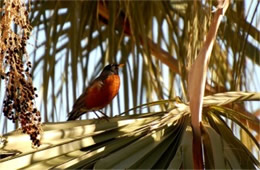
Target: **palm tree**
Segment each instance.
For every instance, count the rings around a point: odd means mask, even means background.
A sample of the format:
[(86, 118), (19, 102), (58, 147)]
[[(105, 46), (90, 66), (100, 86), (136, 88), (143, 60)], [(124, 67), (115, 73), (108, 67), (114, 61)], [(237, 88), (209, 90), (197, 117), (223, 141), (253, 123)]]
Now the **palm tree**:
[[(245, 107), (245, 101), (259, 101), (260, 94), (247, 92), (252, 89), (248, 70), (259, 67), (259, 50), (260, 36), (256, 21), (259, 16), (258, 1), (252, 1), (247, 11), (248, 2), (242, 1), (234, 1), (222, 12), (225, 14), (220, 25), (215, 24), (214, 19), (221, 8), (221, 3), (213, 1), (140, 1), (52, 1), (32, 1), (26, 5), (29, 12), (29, 20), (33, 30), (29, 28), (24, 29), (23, 36), (27, 32), (31, 33), (32, 40), (27, 40), (27, 50), (30, 56), (32, 68), (26, 63), (31, 72), (34, 85), (40, 84), (36, 87), (39, 97), (36, 101), (41, 104), (39, 108), (44, 124), (31, 133), (21, 121), (23, 131), (30, 135), (34, 145), (39, 145), (38, 137), (41, 133), (41, 146), (37, 149), (32, 148), (28, 136), (17, 131), (5, 134), (2, 139), (1, 162), (0, 167), (29, 168), (172, 168), (240, 168), (254, 169), (259, 168), (259, 119)], [(103, 111), (113, 118), (108, 121), (97, 119), (91, 119), (91, 113), (87, 115), (87, 120), (63, 122), (71, 108), (73, 103), (87, 85), (100, 71), (108, 63), (125, 63), (121, 76), (122, 83), (119, 95), (110, 106)], [(202, 48), (210, 57), (208, 70), (197, 71), (202, 65), (191, 66), (203, 56)], [(202, 119), (199, 129), (199, 144), (194, 142), (197, 136), (192, 133), (197, 130), (192, 122), (196, 116)], [(203, 108), (201, 118), (189, 106), (200, 106), (194, 102), (201, 102)], [(1, 74), (7, 82), (11, 79), (5, 69), (1, 69)], [(191, 84), (195, 79), (200, 77), (207, 76), (207, 81)], [(16, 109), (14, 113), (22, 120), (23, 116)], [(13, 4), (23, 9), (22, 3), (18, 1)], [(5, 41), (6, 36), (3, 28), (1, 41)], [(210, 34), (212, 29), (217, 30), (216, 41), (214, 34)], [(8, 12), (8, 4), (7, 0), (3, 11)], [(16, 24), (18, 29), (13, 32), (19, 36), (19, 24)], [(203, 147), (194, 152), (195, 146)], [(2, 29), (5, 17), (1, 17)], [(31, 114), (36, 109), (31, 105)], [(16, 7), (11, 14), (18, 13)], [(205, 88), (205, 95), (204, 99), (198, 97), (204, 94)], [(211, 51), (209, 45), (215, 43)], [(1, 64), (5, 60), (0, 57)], [(253, 63), (250, 68), (248, 62)], [(17, 123), (16, 119), (8, 117), (13, 120)], [(22, 51), (20, 55), (26, 53)]]

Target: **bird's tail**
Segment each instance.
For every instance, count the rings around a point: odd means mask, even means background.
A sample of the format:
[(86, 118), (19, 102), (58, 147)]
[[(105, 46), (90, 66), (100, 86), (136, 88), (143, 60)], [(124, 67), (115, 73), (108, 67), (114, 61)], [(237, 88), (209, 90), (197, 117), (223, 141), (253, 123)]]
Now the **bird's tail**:
[(67, 121), (75, 120), (79, 118), (83, 113), (86, 113), (84, 112), (83, 112), (78, 109), (74, 109), (68, 114), (68, 118)]
[(85, 113), (88, 113), (86, 112), (90, 111), (85, 108), (85, 102), (86, 90), (76, 101), (73, 106), (73, 107), (72, 111), (68, 114), (68, 117), (67, 121), (79, 119), (78, 118)]

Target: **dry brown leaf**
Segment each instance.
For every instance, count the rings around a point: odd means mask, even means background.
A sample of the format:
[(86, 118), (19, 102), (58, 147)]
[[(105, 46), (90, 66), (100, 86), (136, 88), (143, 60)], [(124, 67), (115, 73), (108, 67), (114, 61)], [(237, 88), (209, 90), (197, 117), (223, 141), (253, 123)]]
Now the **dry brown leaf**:
[(203, 169), (202, 153), (201, 148), (201, 137), (200, 124), (202, 116), (202, 105), (205, 88), (205, 84), (208, 65), (212, 50), (216, 37), (217, 31), (224, 14), (229, 4), (229, 0), (223, 1), (218, 1), (218, 6), (205, 41), (199, 53), (197, 58), (191, 68), (189, 72), (188, 79), (188, 86), (190, 101), (190, 105), (192, 121), (193, 132), (194, 136), (193, 141), (193, 151), (194, 169)]

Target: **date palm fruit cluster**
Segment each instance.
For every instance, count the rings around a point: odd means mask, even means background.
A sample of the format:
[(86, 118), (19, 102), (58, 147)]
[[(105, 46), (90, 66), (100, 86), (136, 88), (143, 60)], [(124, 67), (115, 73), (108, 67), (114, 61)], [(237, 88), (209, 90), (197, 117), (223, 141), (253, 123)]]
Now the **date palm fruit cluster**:
[[(29, 38), (32, 28), (28, 19), (28, 12), (25, 3), (22, 1), (13, 1), (5, 0), (1, 13), (2, 17), (0, 23), (0, 51), (1, 49), (0, 58), (0, 74), (1, 78), (5, 81), (6, 88), (2, 111), (5, 117), (15, 122), (19, 121), (21, 126), (22, 132), (29, 134), (32, 141), (33, 146), (40, 146), (41, 121), (40, 113), (35, 106), (35, 99), (37, 95), (35, 91), (37, 90), (32, 83), (32, 76), (30, 73), (31, 63), (28, 59), (28, 55), (26, 51), (26, 43)], [(15, 26), (17, 29), (16, 31), (12, 31)]]

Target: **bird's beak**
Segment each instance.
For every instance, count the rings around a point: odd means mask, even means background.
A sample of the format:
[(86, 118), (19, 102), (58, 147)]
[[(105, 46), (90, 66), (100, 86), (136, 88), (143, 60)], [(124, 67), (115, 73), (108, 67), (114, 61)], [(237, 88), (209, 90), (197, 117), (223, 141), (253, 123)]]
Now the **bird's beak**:
[(120, 64), (119, 63), (118, 68), (122, 68), (125, 64)]

